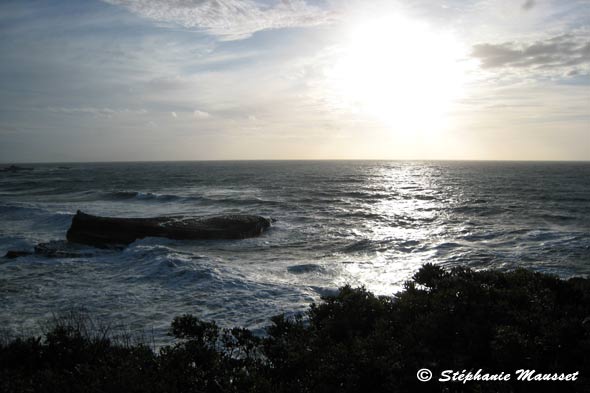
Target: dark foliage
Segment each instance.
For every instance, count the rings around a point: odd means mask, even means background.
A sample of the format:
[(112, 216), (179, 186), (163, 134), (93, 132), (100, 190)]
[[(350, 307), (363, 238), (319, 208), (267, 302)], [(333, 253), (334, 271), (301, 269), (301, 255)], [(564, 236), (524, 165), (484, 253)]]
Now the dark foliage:
[[(320, 304), (312, 304), (306, 315), (290, 319), (281, 315), (274, 317), (265, 337), (256, 337), (247, 329), (222, 329), (212, 322), (205, 322), (189, 315), (178, 317), (172, 322), (171, 333), (177, 340), (175, 345), (161, 348), (157, 353), (145, 345), (113, 339), (106, 330), (89, 329), (87, 320), (71, 318), (59, 321), (42, 337), (12, 340), (0, 346), (0, 391), (8, 392), (330, 392), (590, 392), (590, 280), (577, 278), (564, 281), (553, 276), (521, 270), (505, 273), (494, 271), (476, 272), (462, 267), (446, 271), (434, 265), (424, 265), (403, 290), (393, 297), (377, 297), (364, 289), (342, 288), (337, 296), (324, 298)], [(514, 374), (509, 382), (437, 382), (441, 372), (448, 369)], [(519, 369), (533, 369), (543, 373), (580, 372), (576, 382), (518, 382), (514, 373)], [(417, 369), (430, 368), (435, 376), (431, 382), (419, 382), (416, 377)]]

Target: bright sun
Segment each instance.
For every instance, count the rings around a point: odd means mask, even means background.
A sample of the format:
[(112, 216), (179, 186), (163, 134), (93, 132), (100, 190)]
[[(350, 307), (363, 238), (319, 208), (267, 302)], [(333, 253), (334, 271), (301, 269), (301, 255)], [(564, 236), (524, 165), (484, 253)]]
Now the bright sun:
[(465, 52), (461, 45), (450, 35), (431, 31), (427, 26), (405, 18), (389, 16), (363, 23), (351, 30), (350, 39), (341, 49), (338, 59), (327, 75), (337, 105), (355, 113), (367, 115), (400, 132), (429, 132), (445, 127), (447, 115), (455, 101), (463, 94), (466, 73)]

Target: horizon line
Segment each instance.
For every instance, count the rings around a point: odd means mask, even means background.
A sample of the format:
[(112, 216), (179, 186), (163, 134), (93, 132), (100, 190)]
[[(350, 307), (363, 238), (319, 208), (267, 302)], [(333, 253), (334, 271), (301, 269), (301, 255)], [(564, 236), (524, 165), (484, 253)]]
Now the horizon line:
[(404, 159), (382, 158), (340, 158), (292, 159), (287, 158), (285, 159), (200, 159), (188, 160), (116, 160), (82, 161), (22, 161), (0, 162), (1, 166), (20, 165), (59, 164), (97, 164), (120, 163), (154, 163), (207, 162), (315, 162), (319, 161), (323, 162), (336, 161), (376, 161), (383, 162), (387, 161), (408, 162), (494, 162), (551, 163), (590, 163), (590, 159), (575, 160), (559, 159)]

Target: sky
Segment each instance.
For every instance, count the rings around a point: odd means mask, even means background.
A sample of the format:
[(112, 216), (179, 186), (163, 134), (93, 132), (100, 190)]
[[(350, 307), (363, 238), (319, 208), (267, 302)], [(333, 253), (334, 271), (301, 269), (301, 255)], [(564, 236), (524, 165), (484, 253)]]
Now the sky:
[(47, 1), (0, 1), (0, 162), (141, 161), (170, 160), (317, 159), (567, 160), (590, 160), (590, 0), (443, 0), (439, 1), (297, 0), (57, 0)]

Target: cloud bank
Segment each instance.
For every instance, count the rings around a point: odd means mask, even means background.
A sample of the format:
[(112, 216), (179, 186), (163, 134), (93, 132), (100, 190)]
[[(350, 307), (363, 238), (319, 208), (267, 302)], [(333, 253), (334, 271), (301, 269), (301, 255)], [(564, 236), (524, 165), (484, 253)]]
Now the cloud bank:
[(170, 23), (187, 28), (199, 30), (223, 40), (229, 41), (247, 38), (258, 31), (291, 27), (306, 27), (324, 24), (330, 20), (329, 12), (317, 6), (311, 5), (303, 0), (280, 0), (268, 5), (251, 0), (103, 0), (108, 3), (124, 7), (135, 14), (160, 22)]
[(572, 71), (581, 66), (590, 64), (590, 39), (570, 34), (563, 34), (532, 43), (522, 43), (508, 42), (500, 44), (493, 44), (487, 43), (474, 45), (472, 55), (480, 60), (483, 68), (498, 68), (502, 67), (519, 68), (568, 68)]

